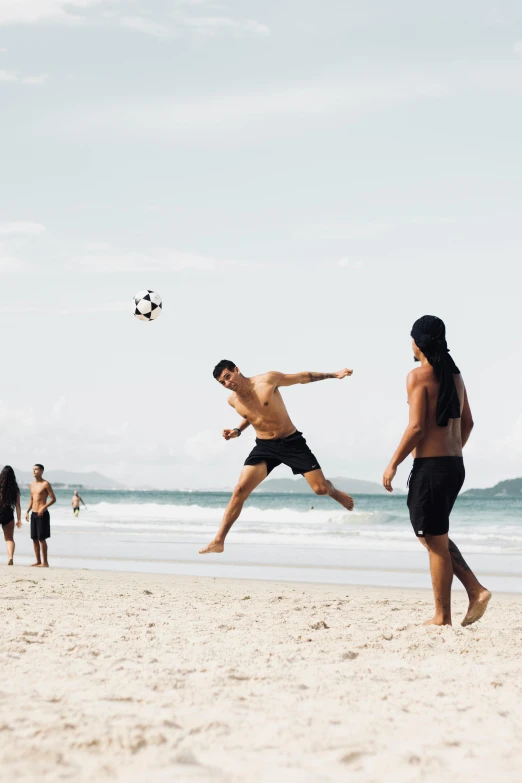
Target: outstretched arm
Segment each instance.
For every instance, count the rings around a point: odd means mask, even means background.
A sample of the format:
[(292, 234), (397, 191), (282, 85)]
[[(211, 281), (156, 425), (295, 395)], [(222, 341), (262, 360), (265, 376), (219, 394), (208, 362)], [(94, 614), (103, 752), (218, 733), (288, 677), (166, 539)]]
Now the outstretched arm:
[(409, 375), (407, 380), (408, 402), (410, 407), (409, 422), (399, 445), (383, 476), (383, 485), (389, 492), (393, 492), (392, 481), (396, 474), (397, 468), (414, 449), (423, 436), (427, 410), (427, 400), (425, 387), (414, 369)]
[(328, 373), (310, 372), (303, 372), (292, 374), (287, 374), (275, 371), (272, 371), (267, 374), (277, 387), (281, 387), (290, 386), (298, 384), (304, 384), (329, 379), (341, 379), (352, 375), (353, 370), (346, 368), (337, 372)]

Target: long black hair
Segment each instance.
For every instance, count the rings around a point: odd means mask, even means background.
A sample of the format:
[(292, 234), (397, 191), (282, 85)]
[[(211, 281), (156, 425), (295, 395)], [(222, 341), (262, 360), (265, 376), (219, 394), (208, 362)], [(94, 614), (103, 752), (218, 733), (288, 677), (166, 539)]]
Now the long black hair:
[(7, 506), (13, 508), (15, 507), (20, 493), (15, 474), (13, 468), (7, 464), (0, 473), (0, 506)]
[(444, 322), (436, 316), (426, 315), (414, 322), (411, 334), (418, 348), (422, 351), (433, 368), (440, 385), (438, 396), (436, 413), (437, 425), (441, 427), (446, 427), (450, 419), (457, 419), (461, 417), (461, 406), (454, 378), (460, 371), (450, 355), (446, 340), (446, 334)]

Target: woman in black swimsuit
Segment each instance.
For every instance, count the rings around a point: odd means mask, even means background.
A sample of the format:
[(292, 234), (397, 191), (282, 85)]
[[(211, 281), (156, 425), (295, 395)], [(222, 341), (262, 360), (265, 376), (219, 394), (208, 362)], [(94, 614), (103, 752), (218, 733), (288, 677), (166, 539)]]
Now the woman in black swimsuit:
[(0, 473), (0, 521), (5, 538), (8, 557), (8, 565), (13, 565), (13, 558), (15, 549), (15, 545), (13, 537), (14, 531), (14, 510), (16, 507), (17, 519), (17, 528), (22, 526), (21, 518), (20, 493), (14, 472), (11, 466), (5, 466)]

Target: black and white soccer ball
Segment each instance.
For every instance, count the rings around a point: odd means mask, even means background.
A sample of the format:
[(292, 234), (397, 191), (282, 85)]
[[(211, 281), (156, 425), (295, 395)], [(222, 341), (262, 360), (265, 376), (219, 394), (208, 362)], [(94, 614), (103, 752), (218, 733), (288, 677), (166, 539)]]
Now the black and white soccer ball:
[(158, 318), (162, 311), (162, 301), (160, 296), (152, 290), (144, 290), (137, 293), (134, 298), (134, 315), (139, 319), (143, 321), (150, 321)]

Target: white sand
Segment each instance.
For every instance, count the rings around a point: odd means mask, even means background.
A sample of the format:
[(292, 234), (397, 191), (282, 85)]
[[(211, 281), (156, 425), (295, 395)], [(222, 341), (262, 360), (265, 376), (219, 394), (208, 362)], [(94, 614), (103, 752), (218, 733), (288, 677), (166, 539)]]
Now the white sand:
[[(430, 594), (404, 590), (268, 583), (86, 571), (48, 570), (4, 566), (0, 570), (3, 622), (1, 641), (0, 726), (0, 779), (25, 782), (62, 780), (139, 782), (196, 781), (283, 783), (457, 781), (472, 783), (522, 780), (522, 622), (520, 598), (494, 596), (484, 620), (474, 626), (439, 629), (419, 626), (432, 612)], [(465, 613), (464, 596), (456, 594), (455, 621)]]

